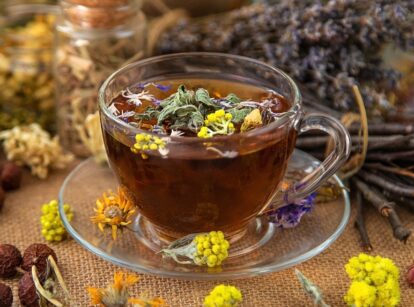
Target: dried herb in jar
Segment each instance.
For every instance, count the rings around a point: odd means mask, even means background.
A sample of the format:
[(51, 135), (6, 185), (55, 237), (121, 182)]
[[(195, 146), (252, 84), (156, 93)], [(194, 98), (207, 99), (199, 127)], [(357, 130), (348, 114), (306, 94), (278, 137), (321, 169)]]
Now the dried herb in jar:
[(64, 146), (78, 155), (89, 155), (89, 151), (83, 143), (77, 127), (84, 125), (86, 117), (97, 110), (98, 89), (106, 78), (114, 71), (125, 64), (129, 59), (142, 56), (145, 39), (145, 18), (140, 11), (139, 3), (133, 0), (123, 1), (110, 1), (98, 2), (75, 0), (61, 1), (64, 19), (57, 25), (57, 44), (55, 62), (56, 87), (58, 102), (59, 135)]
[(4, 29), (0, 35), (0, 85), (1, 89), (0, 94), (0, 130), (9, 129), (21, 124), (39, 123), (44, 128), (50, 131), (55, 130), (55, 106), (53, 85), (52, 64), (53, 53), (52, 48), (54, 38), (53, 33), (55, 21), (55, 6), (42, 6), (42, 10), (33, 5), (25, 5), (11, 9), (5, 23)]

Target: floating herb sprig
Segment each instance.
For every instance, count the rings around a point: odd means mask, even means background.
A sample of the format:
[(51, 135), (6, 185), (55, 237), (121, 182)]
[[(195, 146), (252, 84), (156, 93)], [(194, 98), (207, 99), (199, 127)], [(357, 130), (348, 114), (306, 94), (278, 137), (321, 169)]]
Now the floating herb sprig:
[[(195, 91), (187, 89), (184, 85), (180, 85), (175, 93), (163, 100), (155, 107), (148, 107), (144, 112), (136, 114), (135, 118), (142, 121), (157, 120), (156, 126), (160, 127), (165, 126), (172, 130), (189, 131), (199, 134), (202, 128), (211, 130), (207, 135), (212, 136), (218, 134), (227, 135), (235, 132), (234, 124), (242, 123), (244, 119), (253, 109), (251, 106), (245, 106), (241, 105), (242, 100), (234, 94), (230, 94), (226, 97), (222, 98), (212, 98), (207, 90), (203, 88), (199, 88)], [(207, 117), (221, 110), (223, 110), (226, 115), (225, 121), (214, 124), (218, 127), (210, 127), (212, 123), (206, 124)], [(203, 133), (203, 138), (207, 134)]]

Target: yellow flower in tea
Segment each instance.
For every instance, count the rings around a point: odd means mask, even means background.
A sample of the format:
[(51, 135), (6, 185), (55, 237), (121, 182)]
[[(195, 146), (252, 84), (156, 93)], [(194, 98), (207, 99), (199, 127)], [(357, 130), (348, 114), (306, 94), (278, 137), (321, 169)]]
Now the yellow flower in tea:
[(245, 132), (261, 126), (263, 125), (262, 116), (259, 109), (253, 109), (244, 119), (243, 123), (241, 127), (241, 132)]
[(241, 291), (237, 288), (233, 286), (220, 284), (213, 289), (208, 296), (205, 297), (204, 304), (205, 307), (233, 307), (238, 306), (239, 303), (242, 302), (242, 295)]
[(226, 113), (223, 109), (219, 109), (213, 113), (207, 115), (207, 117), (204, 122), (204, 126), (201, 127), (197, 135), (198, 137), (203, 138), (209, 138), (215, 135), (229, 135), (234, 133), (235, 129), (234, 125), (231, 121), (233, 117), (231, 113)]
[[(190, 235), (173, 242), (165, 249), (161, 250), (164, 256), (170, 257), (178, 263), (185, 264), (189, 264), (193, 263), (197, 265), (212, 267), (220, 266), (224, 260), (228, 258), (228, 250), (230, 246), (229, 242), (224, 237), (223, 231), (212, 231), (209, 233), (203, 233), (195, 235)], [(187, 258), (191, 260), (180, 260), (178, 257)]]
[(124, 191), (119, 187), (117, 194), (111, 191), (104, 193), (102, 197), (96, 201), (96, 207), (94, 210), (96, 213), (96, 215), (90, 218), (92, 222), (98, 225), (99, 229), (104, 233), (105, 228), (110, 227), (112, 232), (112, 237), (115, 241), (117, 234), (117, 230), (128, 225), (132, 222), (131, 218), (135, 211), (134, 205), (132, 203), (126, 196)]
[(146, 152), (151, 151), (157, 151), (162, 155), (164, 156), (168, 154), (168, 150), (166, 148), (166, 142), (162, 138), (148, 134), (142, 133), (138, 133), (140, 134), (136, 134), (135, 139), (136, 143), (131, 147), (131, 151), (136, 154), (141, 153), (141, 157), (144, 159), (148, 159), (148, 154), (147, 156)]

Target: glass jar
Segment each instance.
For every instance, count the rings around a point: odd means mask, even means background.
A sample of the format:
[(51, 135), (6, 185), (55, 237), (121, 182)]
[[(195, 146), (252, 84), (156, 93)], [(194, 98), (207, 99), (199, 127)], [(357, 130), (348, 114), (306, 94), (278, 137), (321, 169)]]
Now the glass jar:
[(0, 85), (1, 89), (0, 94), (0, 130), (9, 129), (17, 125), (28, 124), (36, 122), (49, 131), (53, 131), (55, 127), (55, 108), (53, 84), (53, 56), (54, 26), (58, 7), (49, 5), (18, 5), (8, 7), (4, 25), (0, 32)]
[(146, 39), (146, 21), (141, 9), (141, 0), (65, 0), (60, 3), (62, 15), (57, 25), (57, 34), (55, 62), (55, 75), (58, 116), (58, 129), (61, 142), (66, 148), (79, 156), (85, 156), (90, 154), (82, 141), (84, 137), (82, 133), (87, 116), (97, 111), (97, 96), (99, 87), (111, 73), (128, 62), (143, 57)]

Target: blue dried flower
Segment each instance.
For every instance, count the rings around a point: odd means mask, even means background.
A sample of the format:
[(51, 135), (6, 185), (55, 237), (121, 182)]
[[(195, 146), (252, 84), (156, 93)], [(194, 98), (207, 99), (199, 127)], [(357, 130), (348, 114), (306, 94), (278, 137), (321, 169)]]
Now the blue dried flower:
[(275, 226), (282, 228), (292, 228), (297, 226), (304, 215), (312, 210), (316, 197), (316, 193), (312, 193), (307, 197), (297, 202), (286, 205), (277, 209), (273, 210), (268, 213), (268, 217), (271, 222), (275, 224)]
[(137, 89), (143, 90), (147, 87), (149, 86), (153, 86), (162, 91), (165, 92), (169, 91), (171, 89), (171, 85), (163, 85), (152, 82), (148, 82), (150, 83), (138, 83), (136, 86)]

